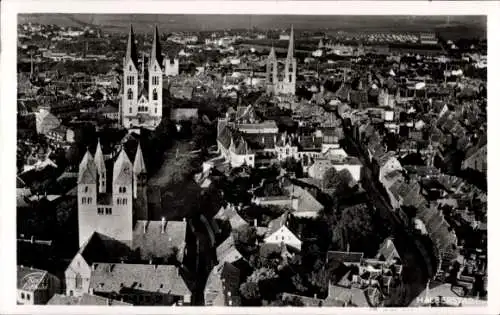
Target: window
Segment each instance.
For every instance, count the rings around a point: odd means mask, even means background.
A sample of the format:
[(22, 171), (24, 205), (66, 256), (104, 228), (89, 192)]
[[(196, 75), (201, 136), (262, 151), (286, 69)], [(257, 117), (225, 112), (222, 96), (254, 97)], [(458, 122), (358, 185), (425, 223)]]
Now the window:
[(23, 293), (21, 293), (21, 299), (25, 299), (25, 294)]
[(123, 204), (126, 205), (127, 205), (127, 199), (125, 198), (123, 198)]
[(86, 197), (82, 197), (82, 204), (86, 204)]
[(156, 88), (153, 90), (153, 100), (157, 100), (158, 98), (158, 94)]
[(130, 106), (129, 111), (130, 115), (132, 112), (132, 108)]
[(112, 208), (106, 208), (106, 215), (111, 215), (112, 213)]
[(73, 296), (73, 290), (70, 290), (69, 292), (69, 296)]
[(120, 205), (121, 205), (121, 199), (119, 198), (117, 198), (117, 204)]
[(26, 297), (29, 302), (31, 295), (30, 294), (26, 294)]
[(87, 193), (89, 189), (87, 185), (86, 187), (85, 185), (84, 192)]
[(80, 274), (76, 274), (75, 279), (75, 288), (80, 289), (82, 288), (82, 279)]
[(104, 214), (103, 208), (98, 208), (97, 211), (98, 215), (100, 215)]
[(289, 82), (292, 82), (292, 75), (289, 75)]
[(132, 68), (130, 64), (129, 67), (129, 71), (132, 71)]
[(157, 108), (155, 108), (155, 115), (157, 112)]
[(92, 203), (92, 198), (90, 197), (87, 198), (87, 203), (90, 204)]
[(132, 89), (129, 88), (127, 92), (127, 98), (128, 100), (132, 100), (132, 94), (133, 96)]

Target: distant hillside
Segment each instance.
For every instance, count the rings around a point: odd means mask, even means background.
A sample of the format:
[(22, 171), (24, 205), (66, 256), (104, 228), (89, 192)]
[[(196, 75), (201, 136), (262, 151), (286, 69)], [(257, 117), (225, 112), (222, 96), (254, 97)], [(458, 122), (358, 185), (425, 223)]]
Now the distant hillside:
[(239, 28), (246, 29), (252, 27), (257, 27), (263, 29), (288, 28), (293, 24), (296, 29), (323, 29), (353, 31), (367, 30), (374, 31), (430, 31), (459, 27), (461, 35), (470, 34), (475, 37), (479, 34), (486, 35), (486, 16), (453, 16), (449, 20), (444, 16), (417, 16), (413, 17), (403, 16), (332, 16), (274, 15), (181, 15), (141, 14), (137, 15), (129, 14), (19, 14), (19, 23), (31, 22), (46, 24), (57, 24), (63, 26), (79, 26), (94, 25), (100, 27), (105, 31), (114, 32), (126, 32), (131, 22), (139, 33), (152, 31), (152, 25), (156, 23), (162, 32), (180, 31), (218, 30), (232, 28)]

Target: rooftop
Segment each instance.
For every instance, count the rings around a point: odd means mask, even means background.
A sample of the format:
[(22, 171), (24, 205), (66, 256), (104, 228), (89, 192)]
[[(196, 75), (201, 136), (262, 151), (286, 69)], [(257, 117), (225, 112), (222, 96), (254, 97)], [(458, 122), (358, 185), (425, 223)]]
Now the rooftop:
[(177, 267), (172, 265), (133, 264), (123, 264), (93, 263), (90, 278), (90, 288), (100, 292), (121, 292), (124, 288), (182, 296), (191, 294)]

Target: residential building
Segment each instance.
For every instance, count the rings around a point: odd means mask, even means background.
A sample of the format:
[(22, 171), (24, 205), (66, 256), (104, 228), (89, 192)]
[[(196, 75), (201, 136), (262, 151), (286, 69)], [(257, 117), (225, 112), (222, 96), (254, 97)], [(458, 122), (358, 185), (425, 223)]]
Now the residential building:
[(60, 280), (55, 276), (44, 270), (37, 269), (30, 267), (21, 266), (17, 265), (17, 304), (26, 305), (42, 305), (47, 303), (51, 299), (54, 294), (59, 293), (61, 286)]
[(242, 281), (241, 277), (241, 273), (239, 269), (230, 263), (224, 262), (215, 266), (210, 273), (206, 282), (204, 293), (204, 298), (205, 306), (241, 306), (241, 299), (239, 291), (239, 288)]
[(286, 212), (279, 217), (269, 222), (268, 230), (264, 239), (264, 243), (274, 244), (279, 245), (283, 243), (288, 246), (294, 249), (299, 251), (301, 250), (302, 242), (296, 234), (292, 230), (289, 224), (290, 220), (290, 213)]

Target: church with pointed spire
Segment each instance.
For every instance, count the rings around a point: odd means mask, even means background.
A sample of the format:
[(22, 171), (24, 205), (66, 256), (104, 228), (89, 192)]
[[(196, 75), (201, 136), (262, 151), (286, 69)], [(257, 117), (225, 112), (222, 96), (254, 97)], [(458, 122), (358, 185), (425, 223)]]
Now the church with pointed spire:
[(158, 29), (155, 25), (151, 51), (146, 64), (145, 55), (142, 56), (142, 61), (140, 61), (137, 53), (136, 42), (132, 25), (129, 32), (127, 49), (123, 64), (122, 98), (119, 112), (121, 124), (126, 128), (142, 127), (152, 129), (156, 128), (162, 120), (163, 96), (163, 61)]
[(297, 62), (294, 53), (294, 34), (293, 27), (292, 25), (290, 36), (287, 56), (285, 60), (277, 60), (276, 53), (274, 47), (272, 47), (266, 63), (266, 91), (268, 94), (275, 95), (283, 94), (288, 95), (295, 95), (296, 87), (296, 80)]
[(88, 149), (79, 165), (78, 186), (78, 215), (79, 243), (81, 247), (94, 232), (96, 232), (127, 244), (132, 242), (134, 220), (148, 220), (147, 193), (147, 173), (140, 144), (138, 145), (133, 164), (124, 149), (122, 148), (109, 171), (106, 164), (99, 140), (93, 157)]

